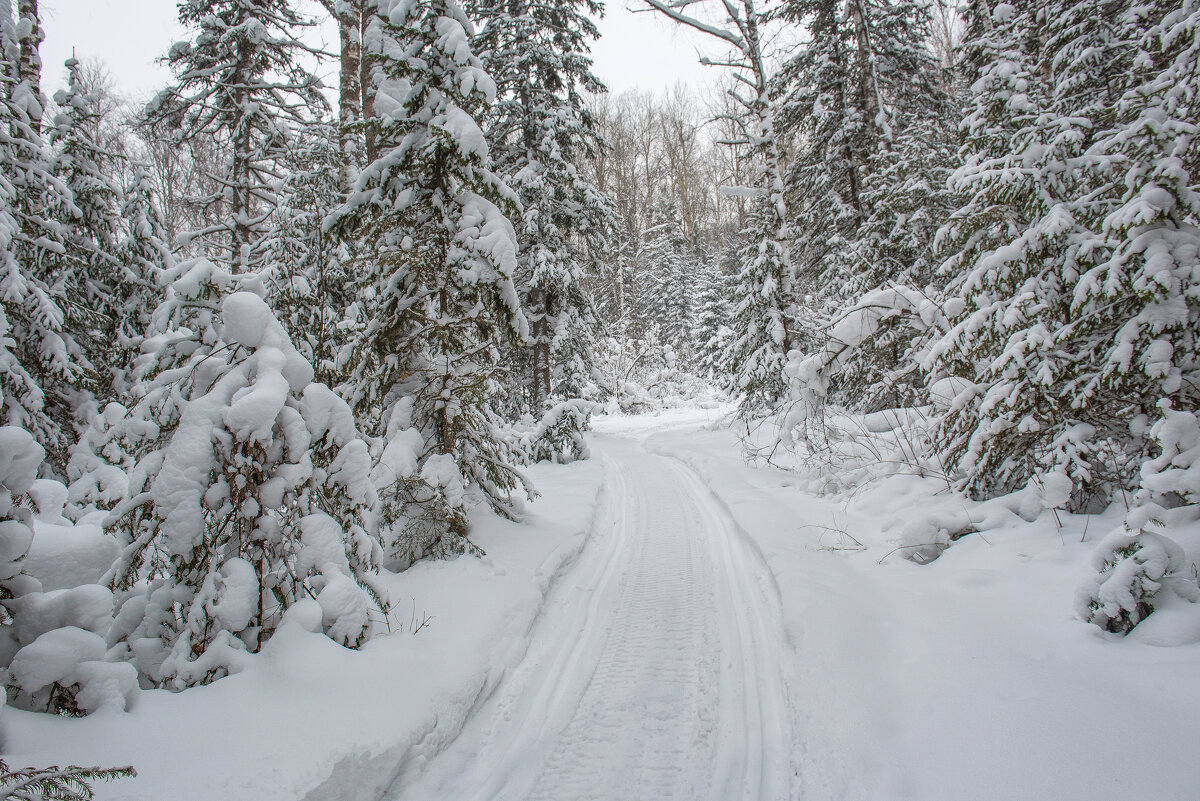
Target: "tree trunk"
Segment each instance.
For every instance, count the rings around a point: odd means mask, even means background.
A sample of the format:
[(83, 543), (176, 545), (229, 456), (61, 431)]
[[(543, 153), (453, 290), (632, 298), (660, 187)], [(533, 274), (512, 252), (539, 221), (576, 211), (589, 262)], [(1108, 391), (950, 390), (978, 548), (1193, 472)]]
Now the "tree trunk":
[(44, 37), (40, 22), (37, 0), (18, 0), (18, 19), (28, 21), (28, 33), (19, 39), (19, 52), (18, 75), (19, 80), (27, 84), (37, 102), (30, 110), (30, 122), (35, 132), (40, 132), (43, 111), (40, 84), (42, 66), (39, 53), (39, 46)]
[[(375, 88), (371, 78), (371, 63), (373, 59), (360, 43), (360, 52), (359, 67), (360, 71), (361, 115), (364, 122), (369, 122), (375, 118)], [(365, 129), (366, 162), (371, 163), (379, 156), (378, 147), (375, 134), (369, 125)], [(360, 15), (359, 40), (362, 44), (369, 18), (373, 12), (369, 12), (364, 9)]]
[(529, 296), (530, 318), (532, 325), (533, 352), (533, 379), (531, 407), (535, 414), (539, 414), (552, 391), (551, 380), (551, 339), (548, 310), (549, 304), (549, 293), (541, 289), (533, 289)]
[(339, 187), (343, 194), (348, 194), (357, 177), (358, 169), (358, 156), (360, 135), (355, 126), (363, 121), (363, 72), (362, 39), (364, 24), (364, 0), (350, 0), (344, 3), (335, 3), (330, 0), (321, 0), (324, 6), (338, 25), (340, 50), (339, 91), (339, 145), (341, 156)]
[(857, 47), (857, 78), (859, 98), (868, 124), (868, 129), (873, 139), (880, 123), (879, 115), (881, 111), (875, 85), (874, 72), (868, 16), (862, 0), (852, 0), (849, 4), (853, 22)]

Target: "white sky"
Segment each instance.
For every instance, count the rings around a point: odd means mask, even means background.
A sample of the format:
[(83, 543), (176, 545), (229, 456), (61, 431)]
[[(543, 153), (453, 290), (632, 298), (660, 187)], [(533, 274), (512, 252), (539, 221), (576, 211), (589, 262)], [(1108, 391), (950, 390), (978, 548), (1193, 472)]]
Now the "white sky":
[[(184, 35), (176, 20), (175, 0), (41, 0), (40, 6), (46, 35), (41, 51), (44, 68), (43, 91), (51, 94), (64, 83), (62, 65), (74, 48), (78, 59), (97, 57), (105, 63), (115, 79), (118, 90), (134, 98), (147, 98), (169, 81), (170, 71), (154, 62), (172, 43)], [(600, 26), (603, 36), (594, 46), (595, 72), (615, 94), (630, 88), (656, 92), (680, 82), (698, 89), (714, 82), (718, 68), (700, 66), (696, 52), (699, 47), (716, 56), (721, 52), (707, 36), (678, 26), (654, 12), (634, 13), (629, 9), (642, 6), (639, 0), (611, 0)], [(331, 31), (327, 45), (336, 51), (336, 34)], [(337, 85), (332, 72), (326, 83)]]

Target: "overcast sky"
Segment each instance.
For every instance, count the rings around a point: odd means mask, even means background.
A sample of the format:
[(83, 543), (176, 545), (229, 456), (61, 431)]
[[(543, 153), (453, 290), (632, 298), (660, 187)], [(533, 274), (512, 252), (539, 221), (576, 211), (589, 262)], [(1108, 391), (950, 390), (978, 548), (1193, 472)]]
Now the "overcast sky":
[[(184, 35), (176, 20), (175, 0), (41, 0), (40, 6), (46, 37), (41, 50), (44, 66), (43, 90), (51, 94), (64, 83), (62, 64), (74, 49), (80, 59), (98, 57), (108, 66), (120, 91), (136, 98), (149, 96), (168, 82), (171, 73), (154, 62), (172, 43)], [(698, 46), (713, 54), (720, 53), (704, 35), (678, 27), (656, 13), (633, 13), (628, 9), (642, 5), (636, 0), (617, 0), (607, 4), (607, 16), (599, 23), (604, 37), (594, 46), (595, 72), (616, 93), (630, 88), (656, 92), (680, 82), (697, 87), (713, 82), (716, 68), (699, 66), (696, 52)], [(328, 46), (336, 51), (336, 32), (330, 28)], [(332, 64), (326, 83), (337, 85)]]

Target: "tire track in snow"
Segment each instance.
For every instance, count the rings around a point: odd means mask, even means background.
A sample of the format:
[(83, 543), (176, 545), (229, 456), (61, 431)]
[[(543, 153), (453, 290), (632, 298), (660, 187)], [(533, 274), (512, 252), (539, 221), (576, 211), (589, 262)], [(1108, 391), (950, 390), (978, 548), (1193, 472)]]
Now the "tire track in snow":
[(608, 491), (601, 523), (575, 567), (560, 580), (535, 628), (527, 658), (499, 686), (454, 744), (427, 764), (405, 772), (385, 797), (393, 801), (648, 801), (660, 799), (778, 801), (789, 798), (791, 731), (779, 663), (784, 647), (777, 601), (762, 573), (765, 569), (742, 540), (728, 516), (690, 469), (675, 460), (647, 453), (632, 441), (607, 439), (602, 444)]

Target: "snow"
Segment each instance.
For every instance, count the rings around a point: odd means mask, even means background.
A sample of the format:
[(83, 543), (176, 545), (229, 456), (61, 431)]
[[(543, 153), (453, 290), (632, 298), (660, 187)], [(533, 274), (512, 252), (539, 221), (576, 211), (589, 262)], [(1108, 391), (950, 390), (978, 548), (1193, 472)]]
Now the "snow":
[(108, 569), (119, 554), (120, 547), (115, 538), (104, 533), (98, 525), (54, 525), (34, 520), (33, 525), (34, 537), (23, 565), (24, 571), (37, 578), (45, 591), (71, 588), (79, 585), (97, 582)]
[[(1076, 801), (1135, 796), (1151, 786), (1157, 799), (1191, 799), (1200, 776), (1191, 733), (1200, 714), (1200, 605), (1188, 600), (1187, 572), (1200, 556), (1200, 522), (1188, 507), (1142, 513), (1167, 519), (1173, 542), (1153, 538), (1141, 564), (1180, 589), (1160, 595), (1155, 612), (1125, 639), (1104, 632), (1075, 615), (1075, 589), (1090, 575), (1104, 534), (1126, 524), (1123, 508), (1088, 518), (1055, 509), (1065, 489), (1055, 473), (1015, 495), (977, 504), (949, 492), (941, 479), (895, 473), (837, 494), (815, 495), (805, 474), (743, 462), (736, 432), (721, 426), (730, 406), (671, 409), (651, 416), (597, 415), (588, 461), (529, 468), (542, 493), (521, 525), (475, 510), (472, 538), (488, 555), (420, 564), (383, 580), (395, 607), (376, 627), (392, 629), (353, 652), (325, 636), (353, 638), (362, 622), (361, 594), (340, 568), (345, 556), (331, 519), (305, 518), (304, 558), (325, 564), (317, 599), (297, 602), (259, 656), (243, 653), (237, 674), (181, 693), (137, 691), (129, 712), (72, 720), (8, 709), (5, 718), (5, 758), (23, 764), (135, 764), (139, 778), (97, 788), (99, 799), (362, 799), (702, 797), (975, 800), (1037, 798)], [(102, 648), (80, 628), (52, 639), (55, 671), (76, 670), (116, 708), (121, 677), (103, 676)], [(921, 525), (948, 532), (936, 560), (918, 565), (896, 547)], [(22, 674), (31, 685), (49, 675)]]
[[(796, 727), (797, 798), (940, 800), (1046, 798), (1086, 801), (1135, 795), (1151, 785), (1157, 798), (1193, 798), (1200, 772), (1188, 745), (1200, 707), (1193, 677), (1200, 666), (1200, 644), (1164, 649), (1155, 644), (1196, 643), (1185, 635), (1199, 629), (1197, 605), (1173, 601), (1164, 608), (1161, 637), (1149, 617), (1145, 636), (1117, 640), (1074, 616), (1073, 591), (1089, 567), (1100, 534), (1121, 523), (1117, 509), (1098, 519), (1062, 514), (1061, 533), (1049, 511), (1028, 523), (1015, 514), (986, 533), (965, 535), (929, 565), (917, 565), (893, 552), (903, 523), (956, 507), (978, 521), (977, 505), (946, 494), (944, 481), (894, 475), (841, 496), (814, 496), (802, 490), (803, 479), (794, 472), (742, 464), (732, 431), (688, 431), (672, 419), (676, 431), (649, 435), (647, 449), (680, 458), (695, 469), (765, 556), (780, 593), (786, 634), (795, 651), (788, 653), (789, 695)], [(1185, 536), (1190, 562), (1200, 557), (1200, 527), (1192, 523)], [(1097, 759), (1097, 736), (1119, 751), (1119, 758)], [(639, 436), (646, 436), (647, 420), (638, 420)]]

